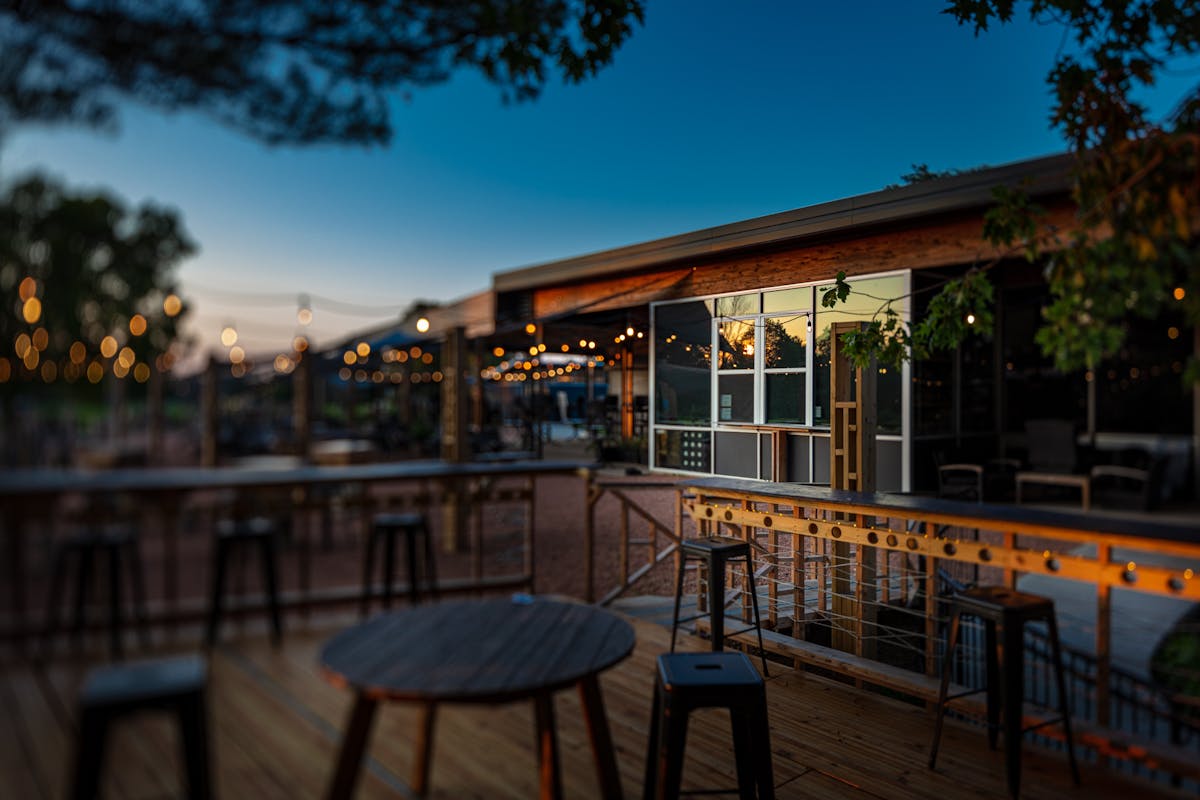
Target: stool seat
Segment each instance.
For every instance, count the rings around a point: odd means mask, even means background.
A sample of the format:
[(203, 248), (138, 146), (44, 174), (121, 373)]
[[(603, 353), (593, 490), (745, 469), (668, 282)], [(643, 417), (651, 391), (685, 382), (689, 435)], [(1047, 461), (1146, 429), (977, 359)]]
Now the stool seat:
[[(674, 653), (678, 623), (700, 618), (706, 614), (699, 614), (683, 619), (679, 617), (686, 565), (689, 560), (696, 559), (707, 567), (711, 647), (712, 651), (722, 651), (726, 636), (756, 630), (764, 675), (769, 675), (763, 643), (757, 593), (755, 583), (752, 550), (748, 541), (731, 537), (712, 535), (681, 540), (679, 547), (681, 555), (677, 577), (670, 651)], [(725, 630), (725, 608), (726, 564), (739, 560), (744, 564), (755, 624), (727, 634)]]
[(85, 627), (86, 605), (93, 571), (102, 560), (107, 561), (107, 569), (102, 578), (107, 583), (108, 625), (111, 652), (116, 659), (122, 657), (123, 618), (121, 597), (122, 561), (128, 571), (132, 598), (132, 611), (137, 620), (142, 645), (148, 647), (150, 639), (146, 607), (146, 594), (143, 568), (138, 548), (138, 535), (135, 527), (121, 523), (108, 523), (92, 527), (57, 542), (54, 551), (45, 627), (43, 633), (42, 658), (48, 658), (54, 637), (58, 630), (65, 583), (73, 561), (75, 574), (72, 633), (77, 640)]
[(257, 549), (271, 618), (272, 640), (277, 646), (282, 640), (282, 618), (277, 581), (278, 565), (277, 540), (281, 525), (276, 520), (266, 517), (248, 517), (244, 518), (219, 520), (216, 525), (215, 545), (213, 549), (212, 584), (206, 634), (206, 643), (210, 648), (216, 644), (223, 612), (224, 596), (229, 561), (235, 552), (244, 552), (247, 547)]
[(402, 535), (408, 565), (409, 599), (414, 605), (420, 602), (422, 577), (430, 597), (437, 598), (436, 560), (433, 549), (432, 538), (425, 515), (418, 512), (381, 512), (373, 517), (371, 530), (364, 554), (362, 593), (360, 600), (360, 616), (365, 616), (374, 593), (374, 567), (377, 549), (382, 543), (383, 549), (382, 575), (383, 579), (382, 602), (384, 608), (388, 608), (392, 599), (395, 567), (396, 537)]
[(159, 659), (92, 669), (80, 693), (81, 705), (93, 708), (118, 708), (131, 705), (141, 706), (201, 690), (205, 684), (207, 669), (203, 659), (194, 657)]
[(730, 715), (740, 798), (770, 800), (775, 796), (764, 680), (746, 654), (731, 652), (677, 653), (660, 655), (658, 659), (643, 795), (644, 800), (679, 797), (689, 713), (699, 708), (728, 708)]
[(1015, 615), (1029, 619), (1046, 618), (1054, 614), (1053, 601), (1048, 598), (1023, 592), (1000, 586), (985, 586), (973, 588), (955, 595), (952, 600), (964, 611), (977, 616), (994, 618), (1002, 621), (1006, 616), (1011, 619)]
[(109, 727), (122, 716), (145, 710), (168, 711), (177, 716), (181, 729), (184, 761), (187, 771), (188, 797), (201, 800), (210, 796), (210, 785), (205, 698), (207, 670), (204, 660), (193, 656), (97, 668), (90, 673), (79, 695), (79, 730), (72, 795), (77, 800), (92, 800), (98, 796), (103, 762)]
[(218, 521), (216, 525), (216, 532), (218, 537), (225, 538), (256, 539), (274, 536), (279, 528), (278, 524), (272, 519), (265, 517), (253, 517), (245, 519), (223, 519)]
[(750, 549), (746, 541), (732, 537), (716, 536), (708, 536), (692, 539), (684, 539), (679, 547), (686, 552), (700, 555), (719, 554), (729, 557), (735, 557), (748, 554)]
[(975, 587), (956, 594), (951, 598), (951, 626), (943, 663), (934, 733), (929, 762), (930, 769), (934, 768), (938, 751), (955, 652), (958, 644), (962, 615), (974, 616), (983, 621), (986, 635), (986, 687), (961, 693), (959, 697), (986, 691), (989, 746), (995, 748), (1000, 728), (1004, 729), (1006, 777), (1010, 793), (1015, 799), (1020, 793), (1022, 735), (1029, 729), (1023, 727), (1024, 680), (1024, 629), (1027, 622), (1045, 622), (1048, 631), (1057, 689), (1059, 718), (1064, 730), (1069, 763), (1075, 785), (1079, 785), (1079, 773), (1074, 753), (1069, 707), (1053, 600), (1001, 586)]

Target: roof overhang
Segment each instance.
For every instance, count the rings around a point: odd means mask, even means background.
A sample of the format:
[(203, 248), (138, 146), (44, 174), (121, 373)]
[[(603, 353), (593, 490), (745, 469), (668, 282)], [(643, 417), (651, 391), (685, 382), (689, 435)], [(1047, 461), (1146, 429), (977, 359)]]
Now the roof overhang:
[(1034, 197), (1068, 191), (1071, 155), (1054, 155), (927, 181), (651, 241), (493, 274), (493, 289), (496, 293), (526, 290), (609, 277), (621, 273), (644, 270), (689, 259), (715, 256), (749, 248), (777, 245), (802, 239), (982, 207), (992, 204), (994, 187), (1023, 185)]

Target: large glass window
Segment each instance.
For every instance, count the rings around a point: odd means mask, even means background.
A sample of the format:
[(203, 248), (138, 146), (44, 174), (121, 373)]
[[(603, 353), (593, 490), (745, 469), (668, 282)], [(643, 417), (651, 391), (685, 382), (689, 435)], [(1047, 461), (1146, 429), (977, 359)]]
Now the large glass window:
[(807, 424), (807, 404), (808, 329), (812, 321), (809, 313), (796, 313), (789, 316), (763, 318), (763, 363), (766, 392), (765, 421), (769, 424)]
[[(905, 276), (876, 277), (851, 281), (851, 291), (846, 300), (839, 303), (832, 309), (820, 307), (815, 315), (813, 375), (813, 425), (829, 426), (831, 411), (829, 407), (830, 387), (830, 337), (832, 323), (847, 321), (868, 322), (882, 311), (887, 301), (901, 298), (905, 293)], [(877, 422), (880, 433), (899, 433), (901, 428), (901, 376), (899, 370), (881, 367), (877, 385), (878, 409)], [(829, 285), (815, 287), (818, 298)]]
[(712, 301), (695, 301), (661, 306), (655, 310), (655, 422), (682, 425), (708, 425), (711, 420), (711, 385)]
[[(829, 335), (834, 321), (869, 321), (887, 302), (904, 296), (908, 280), (904, 275), (853, 280), (849, 299), (830, 310), (819, 306), (820, 293), (829, 285), (788, 288), (698, 301), (660, 304), (654, 308), (655, 341), (654, 362), (655, 410), (656, 466), (708, 472), (719, 459), (713, 459), (709, 447), (719, 447), (713, 438), (722, 427), (752, 424), (823, 427), (829, 426)], [(877, 378), (879, 432), (891, 434), (902, 432), (902, 370), (880, 366)]]

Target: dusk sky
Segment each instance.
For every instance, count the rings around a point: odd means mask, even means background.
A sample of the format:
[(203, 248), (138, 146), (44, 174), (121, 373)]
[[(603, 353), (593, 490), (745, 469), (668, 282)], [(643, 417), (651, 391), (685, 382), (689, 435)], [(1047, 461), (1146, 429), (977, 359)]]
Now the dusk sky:
[[(180, 270), (183, 292), (193, 306), (192, 329), (203, 348), (217, 347), (221, 325), (235, 323), (248, 352), (261, 356), (285, 348), (296, 330), (296, 296), (313, 295), (311, 336), (318, 345), (395, 317), (416, 298), (447, 301), (485, 289), (492, 273), (778, 212), (880, 189), (920, 162), (935, 170), (1004, 163), (1061, 151), (1064, 143), (1047, 125), (1051, 99), (1044, 79), (1063, 40), (1061, 29), (1018, 23), (975, 36), (942, 13), (938, 0), (836, 3), (777, 0), (735, 4), (702, 0), (648, 0), (645, 23), (598, 77), (575, 87), (553, 82), (536, 102), (505, 105), (496, 89), (471, 72), (459, 72), (447, 85), (417, 90), (394, 104), (395, 139), (385, 148), (332, 147), (271, 149), (191, 113), (166, 116), (131, 106), (116, 137), (78, 130), (23, 130), (8, 141), (0, 158), (7, 178), (30, 167), (43, 167), (76, 186), (107, 187), (134, 203), (149, 199), (178, 208), (202, 251)], [(1150, 102), (1159, 113), (1172, 107), (1195, 74), (1168, 76)]]

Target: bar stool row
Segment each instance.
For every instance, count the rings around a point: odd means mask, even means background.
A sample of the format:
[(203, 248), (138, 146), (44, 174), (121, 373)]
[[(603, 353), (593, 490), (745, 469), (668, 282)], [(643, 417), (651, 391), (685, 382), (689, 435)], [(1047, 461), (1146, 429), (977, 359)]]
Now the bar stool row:
[[(136, 622), (143, 648), (149, 645), (145, 575), (139, 552), (136, 529), (130, 524), (106, 523), (59, 541), (54, 548), (41, 655), (48, 659), (54, 638), (60, 632), (67, 584), (72, 582), (70, 633), (77, 638), (85, 627), (85, 612), (90, 588), (98, 566), (106, 567), (102, 575), (107, 603), (107, 629), (111, 654), (118, 659), (123, 656), (123, 637), (126, 615), (122, 595), (128, 581), (132, 603), (130, 611)], [(373, 598), (380, 597), (384, 608), (389, 608), (394, 592), (398, 539), (406, 556), (408, 575), (408, 600), (417, 602), (422, 590), (436, 597), (437, 587), (436, 558), (429, 527), (423, 513), (381, 513), (374, 516), (364, 556), (360, 611), (365, 615)], [(251, 517), (234, 520), (219, 520), (216, 525), (211, 573), (212, 579), (205, 640), (210, 647), (217, 643), (224, 610), (231, 564), (256, 555), (270, 618), (272, 640), (278, 645), (283, 633), (278, 574), (279, 542), (285, 531), (277, 520), (267, 517)], [(374, 574), (377, 561), (381, 570), (382, 586), (376, 586)]]
[[(174, 715), (180, 727), (189, 799), (204, 800), (212, 796), (206, 714), (207, 669), (203, 658), (193, 656), (100, 667), (91, 672), (79, 696), (79, 729), (71, 796), (76, 800), (92, 800), (98, 796), (109, 731), (122, 718), (145, 711), (161, 711)], [(423, 588), (432, 598), (437, 596), (435, 558), (429, 528), (423, 515), (417, 513), (380, 514), (375, 516), (364, 560), (364, 587), (360, 608), (365, 615), (374, 594), (373, 566), (378, 548), (383, 547), (383, 606), (388, 608), (393, 594), (396, 540), (403, 537), (409, 570), (409, 601), (419, 603)], [(82, 626), (82, 605), (93, 560), (99, 555), (107, 556), (110, 567), (111, 643), (114, 657), (121, 657), (120, 614), (120, 559), (124, 557), (134, 578), (136, 612), (145, 635), (143, 576), (132, 531), (128, 528), (67, 540), (56, 557), (53, 599), (57, 598), (70, 559), (78, 562), (74, 628)], [(241, 550), (258, 550), (271, 613), (273, 639), (277, 644), (283, 635), (276, 573), (278, 526), (267, 518), (219, 522), (215, 550), (212, 600), (205, 641), (211, 647), (217, 640), (229, 560)]]

